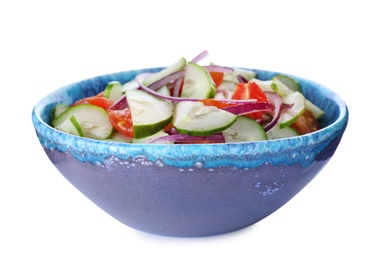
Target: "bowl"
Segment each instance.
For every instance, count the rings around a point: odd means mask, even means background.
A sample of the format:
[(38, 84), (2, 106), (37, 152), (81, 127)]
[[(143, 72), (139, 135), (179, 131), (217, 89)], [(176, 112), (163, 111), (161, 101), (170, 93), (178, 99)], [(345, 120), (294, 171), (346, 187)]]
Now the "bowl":
[[(219, 144), (131, 144), (88, 139), (63, 133), (50, 126), (51, 111), (57, 103), (71, 104), (75, 101), (84, 97), (95, 95), (103, 90), (109, 81), (117, 80), (122, 83), (133, 79), (137, 74), (147, 72), (156, 72), (164, 68), (149, 68), (107, 74), (83, 80), (63, 87), (42, 98), (33, 108), (32, 117), (34, 128), (39, 141), (47, 156), (62, 175), (84, 195), (111, 216), (129, 227), (145, 232), (164, 236), (185, 237), (197, 237), (217, 235), (239, 230), (262, 220), (283, 206), (307, 185), (324, 167), (333, 156), (341, 140), (348, 121), (348, 109), (344, 101), (330, 89), (316, 82), (292, 75), (301, 85), (302, 91), (307, 98), (325, 111), (324, 117), (320, 118), (321, 129), (315, 132), (297, 137), (255, 142)], [(253, 69), (261, 80), (271, 79), (277, 72)]]

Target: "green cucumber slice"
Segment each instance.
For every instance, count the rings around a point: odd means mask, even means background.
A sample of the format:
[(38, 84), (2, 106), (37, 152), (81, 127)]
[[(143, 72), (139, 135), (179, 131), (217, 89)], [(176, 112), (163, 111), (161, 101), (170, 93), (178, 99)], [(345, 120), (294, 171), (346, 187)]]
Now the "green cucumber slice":
[(186, 134), (196, 136), (205, 136), (220, 132), (231, 126), (237, 119), (237, 116), (233, 114), (223, 110), (217, 108), (213, 106), (207, 106), (200, 102), (188, 101), (183, 101), (178, 103), (175, 107), (173, 119), (172, 123), (177, 131), (182, 134)]
[(305, 112), (306, 106), (305, 98), (300, 92), (296, 91), (282, 97), (282, 102), (285, 104), (292, 105), (292, 107), (287, 109), (283, 109), (278, 123), (279, 123), (280, 128), (283, 128), (293, 123)]
[(153, 95), (141, 90), (128, 90), (126, 93), (127, 102), (131, 112), (132, 121), (133, 125), (133, 129), (135, 138), (141, 138), (149, 136), (154, 134), (165, 127), (171, 122), (173, 113), (173, 106), (172, 102), (158, 98)]
[(281, 74), (280, 74), (273, 76), (273, 80), (276, 80), (280, 82), (293, 91), (297, 91), (302, 92), (301, 89), (301, 87), (298, 81), (295, 79), (289, 76)]
[(235, 92), (236, 88), (236, 83), (233, 81), (228, 81), (224, 80), (217, 88), (217, 90), (224, 90), (228, 91)]
[(75, 116), (72, 115), (69, 119), (56, 126), (55, 128), (66, 133), (74, 135), (83, 137), (84, 135), (84, 134), (80, 125), (75, 117)]
[(181, 57), (177, 62), (166, 68), (152, 75), (144, 80), (143, 83), (146, 86), (148, 86), (153, 83), (164, 77), (181, 70), (185, 67), (186, 63), (187, 62), (185, 58)]
[(113, 101), (117, 101), (122, 95), (123, 94), (122, 87), (121, 83), (117, 81), (113, 81), (109, 82), (104, 91), (103, 94), (104, 97)]
[(51, 118), (53, 121), (56, 118), (65, 111), (69, 108), (69, 106), (65, 104), (61, 103), (60, 103), (56, 105), (52, 111)]
[(289, 126), (282, 128), (279, 127), (279, 125), (276, 125), (268, 131), (266, 133), (269, 140), (285, 138), (297, 136), (299, 135), (296, 130)]
[(320, 108), (314, 104), (310, 101), (306, 99), (305, 102), (306, 108), (311, 111), (312, 114), (316, 120), (323, 116), (325, 112)]
[(216, 87), (214, 82), (209, 72), (203, 67), (195, 63), (189, 62), (186, 68), (184, 78), (184, 82), (181, 93), (181, 97), (188, 98), (213, 98), (216, 92)]
[[(106, 139), (111, 137), (114, 131), (114, 129), (110, 122), (108, 112), (102, 108), (94, 105), (88, 104), (81, 104), (69, 108), (61, 114), (51, 122), (52, 126), (62, 131), (69, 132), (75, 130), (67, 130), (69, 125), (68, 121), (71, 121), (72, 126), (77, 129), (77, 135), (83, 136), (88, 138), (97, 139)], [(79, 133), (79, 127), (81, 128), (82, 134)]]
[(278, 87), (276, 83), (275, 82), (271, 80), (267, 80), (251, 79), (250, 82), (255, 82), (264, 92), (268, 91), (272, 92), (276, 92), (278, 91)]
[(263, 127), (253, 119), (245, 116), (238, 116), (236, 122), (228, 128), (222, 132), (226, 143), (241, 142), (245, 142), (258, 141), (267, 140), (267, 136), (265, 131)]
[(275, 91), (279, 96), (283, 97), (288, 95), (294, 92), (293, 90), (292, 90), (279, 80), (276, 77), (273, 81), (275, 84)]
[(232, 81), (238, 83), (240, 83), (239, 82), (236, 76), (239, 75), (243, 76), (243, 77), (249, 81), (257, 77), (257, 73), (251, 70), (245, 69), (235, 68), (233, 72), (231, 73), (224, 73), (224, 77), (223, 80), (226, 81)]
[(120, 133), (115, 131), (112, 135), (108, 141), (118, 142), (123, 143), (131, 143), (132, 138), (121, 134)]
[(139, 86), (138, 82), (134, 79), (131, 80), (127, 82), (122, 85), (122, 94), (125, 94), (126, 91), (133, 89), (137, 89)]
[(161, 87), (157, 90), (155, 91), (158, 93), (165, 96), (171, 96), (171, 94), (169, 88), (167, 86), (163, 86)]
[[(133, 138), (131, 142), (134, 143), (150, 143), (154, 140), (161, 137), (168, 136), (168, 132), (167, 134), (164, 130), (160, 130), (152, 135), (146, 137), (140, 138)], [(166, 143), (167, 144), (173, 144), (173, 142), (161, 142), (162, 144)]]

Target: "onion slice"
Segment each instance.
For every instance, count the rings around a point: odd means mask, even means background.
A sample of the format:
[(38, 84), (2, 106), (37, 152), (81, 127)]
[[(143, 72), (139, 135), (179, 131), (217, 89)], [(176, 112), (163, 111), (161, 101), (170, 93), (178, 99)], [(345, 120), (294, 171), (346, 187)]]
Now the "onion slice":
[(264, 102), (254, 101), (252, 102), (244, 103), (236, 105), (230, 106), (221, 109), (237, 115), (247, 114), (248, 113), (266, 111), (273, 110), (274, 106), (270, 103), (268, 102)]
[(274, 107), (273, 117), (271, 121), (265, 126), (264, 125), (264, 129), (266, 132), (268, 131), (274, 127), (278, 121), (280, 117), (282, 108), (282, 102), (281, 98), (278, 94), (274, 92), (266, 91), (265, 94), (268, 99)]
[(209, 55), (209, 52), (206, 50), (205, 50), (199, 54), (191, 60), (191, 62), (196, 63), (197, 63)]
[(175, 72), (164, 77), (146, 87), (155, 91), (162, 87), (163, 86), (167, 85), (167, 84), (184, 77), (185, 73), (185, 70), (182, 70)]
[(241, 83), (248, 83), (248, 80), (244, 77), (242, 75), (238, 74), (237, 76), (236, 74), (237, 80)]
[(126, 108), (128, 105), (127, 101), (126, 96), (124, 93), (116, 102), (111, 105), (109, 109), (114, 110), (118, 110)]
[(163, 136), (155, 139), (150, 142), (153, 143), (160, 143), (164, 142), (166, 143), (170, 142), (179, 143), (197, 143), (201, 142), (220, 143), (224, 143), (225, 141), (223, 135), (217, 134), (215, 134), (207, 136), (192, 136), (184, 134), (171, 134), (173, 135)]
[(233, 73), (234, 71), (234, 69), (233, 68), (227, 67), (216, 65), (209, 65), (207, 66), (203, 66), (207, 71), (212, 72), (216, 72)]

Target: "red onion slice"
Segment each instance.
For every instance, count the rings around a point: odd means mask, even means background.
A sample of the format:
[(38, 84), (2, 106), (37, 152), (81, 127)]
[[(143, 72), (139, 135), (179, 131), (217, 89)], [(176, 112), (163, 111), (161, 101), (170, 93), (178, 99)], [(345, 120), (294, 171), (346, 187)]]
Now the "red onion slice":
[(177, 79), (174, 84), (173, 91), (173, 96), (175, 97), (179, 97), (181, 93), (180, 94), (181, 86), (183, 79), (181, 78), (179, 79)]
[(234, 71), (234, 69), (229, 67), (227, 67), (216, 65), (211, 65), (207, 66), (203, 66), (203, 68), (204, 68), (210, 72), (216, 72), (233, 73)]
[(146, 87), (155, 91), (162, 87), (163, 86), (167, 85), (167, 84), (179, 79), (181, 79), (183, 78), (185, 74), (185, 70), (182, 70), (175, 72), (164, 77)]
[(192, 59), (191, 62), (196, 63), (197, 63), (209, 55), (209, 52), (206, 50), (202, 52)]
[(237, 80), (241, 83), (248, 83), (248, 80), (244, 77), (242, 75), (238, 74), (239, 75), (236, 75)]
[(112, 105), (110, 108), (112, 110), (120, 110), (126, 108), (128, 106), (126, 96), (125, 94), (123, 95), (113, 104)]
[[(268, 111), (273, 109), (274, 108), (272, 104), (268, 102), (264, 102), (254, 101), (252, 102), (244, 103), (236, 105), (223, 108), (223, 110), (224, 110), (237, 115), (241, 115), (254, 112)], [(230, 100), (233, 101), (235, 100)]]
[(166, 143), (170, 142), (177, 143), (194, 143), (207, 141), (213, 143), (224, 143), (225, 141), (223, 135), (217, 134), (206, 136), (192, 136), (184, 134), (172, 134), (174, 135), (163, 136), (155, 139), (150, 142), (153, 143), (160, 143), (164, 142)]
[(264, 129), (266, 132), (273, 128), (275, 126), (279, 119), (281, 114), (282, 105), (282, 101), (280, 96), (277, 93), (273, 92), (266, 91), (265, 94), (268, 99), (274, 107), (273, 117), (271, 121), (264, 127)]

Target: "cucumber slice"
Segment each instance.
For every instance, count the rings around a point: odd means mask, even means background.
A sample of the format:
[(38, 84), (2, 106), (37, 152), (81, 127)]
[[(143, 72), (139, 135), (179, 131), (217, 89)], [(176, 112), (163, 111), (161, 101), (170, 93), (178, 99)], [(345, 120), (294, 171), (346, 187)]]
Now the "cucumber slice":
[(275, 84), (275, 91), (279, 96), (283, 97), (288, 95), (294, 92), (293, 90), (292, 90), (279, 80), (280, 79), (275, 78), (273, 81)]
[(265, 131), (262, 126), (253, 119), (249, 118), (245, 116), (238, 116), (237, 121), (231, 126), (222, 132), (226, 143), (241, 142), (245, 142), (258, 141), (267, 140), (267, 136)]
[(279, 123), (280, 128), (283, 128), (293, 123), (305, 112), (306, 106), (305, 98), (300, 92), (296, 91), (282, 97), (282, 101), (283, 103), (288, 105), (292, 105), (293, 106), (287, 109), (283, 109), (278, 123)]
[(280, 74), (273, 76), (273, 80), (277, 80), (279, 81), (286, 86), (291, 90), (293, 91), (297, 91), (302, 92), (301, 89), (301, 87), (298, 81), (295, 79), (289, 76), (281, 74)]
[(186, 68), (184, 79), (184, 83), (182, 88), (181, 97), (188, 98), (213, 98), (216, 92), (216, 87), (214, 82), (209, 72), (203, 67), (195, 63), (189, 62)]
[(234, 69), (234, 72), (232, 73), (224, 73), (224, 77), (223, 80), (226, 81), (232, 81), (238, 83), (240, 83), (239, 82), (236, 76), (239, 75), (243, 76), (243, 77), (249, 81), (257, 77), (257, 73), (251, 70), (243, 69)]
[(306, 99), (305, 102), (306, 108), (311, 111), (311, 112), (315, 119), (318, 119), (323, 116), (325, 112), (320, 108), (314, 104), (310, 101)]
[[(150, 143), (154, 140), (161, 137), (168, 136), (168, 135), (164, 130), (160, 130), (152, 135), (146, 137), (140, 138), (136, 138), (136, 137), (132, 139), (132, 143)], [(161, 142), (162, 144), (166, 143), (167, 144), (173, 144), (173, 142)]]
[(60, 103), (56, 105), (52, 111), (51, 118), (53, 120), (69, 108), (69, 106), (65, 104)]
[(224, 81), (217, 87), (217, 91), (214, 97), (216, 99), (230, 99), (230, 98), (235, 91), (236, 89), (236, 83), (232, 81)]
[(177, 62), (166, 68), (152, 75), (144, 80), (143, 83), (146, 86), (148, 86), (153, 83), (164, 77), (181, 70), (185, 67), (187, 61), (186, 60), (186, 59), (182, 57)]
[(175, 128), (179, 133), (191, 135), (196, 136), (205, 136), (220, 132), (228, 128), (237, 120), (237, 116), (233, 114), (223, 110), (217, 108), (213, 106), (207, 106), (200, 102), (188, 101), (183, 101), (178, 103), (175, 107), (174, 114), (172, 122)]
[(104, 91), (103, 96), (115, 102), (116, 101), (122, 96), (123, 92), (121, 83), (117, 81), (113, 81), (109, 82)]
[(55, 128), (66, 133), (74, 135), (83, 137), (84, 135), (84, 134), (80, 125), (75, 117), (75, 116), (72, 115), (68, 120), (66, 120), (59, 125), (58, 124)]
[(228, 81), (224, 80), (217, 88), (217, 90), (224, 90), (228, 91), (235, 92), (236, 88), (236, 83), (233, 81)]
[[(97, 139), (106, 139), (111, 137), (114, 131), (114, 129), (110, 122), (109, 117), (107, 111), (100, 107), (94, 105), (88, 104), (81, 104), (69, 108), (61, 114), (51, 122), (52, 126), (63, 131), (71, 133), (72, 132), (77, 131), (78, 134), (74, 134), (76, 135), (83, 136), (88, 138)], [(80, 127), (82, 134), (81, 134), (78, 128)], [(69, 120), (72, 123), (68, 123)], [(74, 127), (77, 130), (73, 130)]]
[(293, 128), (289, 126), (282, 128), (279, 127), (279, 125), (276, 125), (268, 131), (266, 133), (269, 140), (285, 138), (297, 136), (299, 135)]
[(122, 94), (125, 94), (126, 91), (133, 89), (137, 89), (139, 86), (138, 82), (134, 79), (131, 79), (133, 80), (127, 82), (122, 85)]
[(171, 94), (169, 88), (167, 86), (163, 86), (156, 91), (156, 92), (162, 95), (167, 96), (171, 96)]
[(278, 87), (276, 83), (274, 81), (270, 80), (266, 80), (252, 79), (251, 82), (255, 82), (263, 91), (277, 92), (278, 91)]
[(133, 125), (133, 129), (135, 138), (141, 138), (149, 136), (154, 134), (165, 127), (171, 122), (173, 113), (173, 106), (172, 102), (158, 98), (144, 91), (140, 90), (128, 90), (126, 93), (127, 102), (130, 109)]
[(132, 138), (121, 134), (118, 132), (114, 132), (110, 138), (109, 140), (108, 138), (109, 141), (125, 143), (130, 143), (132, 140)]

